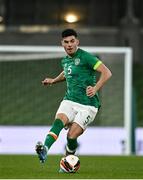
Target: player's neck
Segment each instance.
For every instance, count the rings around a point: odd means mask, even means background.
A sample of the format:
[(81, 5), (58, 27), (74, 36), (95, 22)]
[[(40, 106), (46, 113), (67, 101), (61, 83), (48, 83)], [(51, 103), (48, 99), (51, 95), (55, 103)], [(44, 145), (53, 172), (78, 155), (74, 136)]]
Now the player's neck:
[(79, 48), (77, 47), (76, 51), (72, 54), (67, 54), (69, 58), (70, 57), (73, 58), (77, 52)]

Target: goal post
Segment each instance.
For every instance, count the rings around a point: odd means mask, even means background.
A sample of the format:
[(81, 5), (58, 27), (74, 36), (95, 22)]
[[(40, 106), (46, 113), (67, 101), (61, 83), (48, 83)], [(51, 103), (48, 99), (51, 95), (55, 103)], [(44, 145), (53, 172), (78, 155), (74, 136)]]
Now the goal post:
[[(125, 144), (125, 154), (127, 155), (134, 154), (135, 145), (134, 144), (135, 136), (133, 132), (135, 130), (133, 126), (132, 109), (132, 66), (133, 60), (132, 49), (129, 47), (91, 47), (81, 46), (81, 48), (91, 53), (98, 54), (103, 54), (101, 53), (108, 54), (123, 54), (124, 56), (124, 79), (123, 104), (124, 108), (123, 115), (123, 122), (125, 130), (126, 135)], [(38, 58), (38, 54), (46, 54), (45, 58), (49, 57), (52, 58), (61, 57), (65, 54), (63, 48), (58, 46), (23, 46), (5, 45), (1, 45), (0, 48), (0, 54), (7, 53), (7, 57), (9, 52), (10, 53), (18, 53), (16, 52), (23, 53), (35, 53), (37, 54), (33, 57), (36, 59), (36, 55)], [(14, 59), (10, 60), (9, 58), (2, 58), (0, 61), (14, 61)], [(116, 105), (115, 104), (111, 104), (111, 107)], [(113, 76), (114, 78), (114, 74), (113, 72)], [(116, 61), (116, 59), (113, 60)], [(104, 58), (103, 61), (104, 63)]]
[[(85, 47), (86, 50), (92, 53), (95, 52), (100, 53), (104, 52), (105, 53), (124, 53), (125, 55), (125, 59), (124, 74), (125, 72), (124, 79), (124, 125), (126, 132), (126, 137), (125, 144), (126, 142), (125, 154), (130, 155), (130, 154), (134, 154), (135, 146), (134, 148), (135, 144), (134, 143), (135, 135), (133, 132), (135, 127), (133, 127), (134, 125), (132, 115), (132, 73), (133, 55), (132, 48), (126, 47), (98, 47), (94, 48), (89, 47)], [(114, 74), (113, 75), (114, 77)]]

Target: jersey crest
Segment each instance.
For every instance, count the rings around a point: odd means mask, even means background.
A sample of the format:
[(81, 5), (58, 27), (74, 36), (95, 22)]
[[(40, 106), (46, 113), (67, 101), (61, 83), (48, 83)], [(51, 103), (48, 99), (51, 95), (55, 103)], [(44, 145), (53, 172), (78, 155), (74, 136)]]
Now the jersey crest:
[(75, 64), (75, 65), (79, 65), (80, 61), (80, 59), (79, 58), (75, 58), (75, 62), (74, 60)]

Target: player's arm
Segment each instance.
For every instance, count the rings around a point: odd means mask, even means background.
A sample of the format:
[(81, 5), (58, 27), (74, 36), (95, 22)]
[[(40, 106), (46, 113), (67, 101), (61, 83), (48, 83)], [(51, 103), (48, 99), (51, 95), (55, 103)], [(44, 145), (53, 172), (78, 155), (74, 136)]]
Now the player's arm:
[(53, 78), (45, 78), (42, 82), (43, 85), (51, 85), (65, 80), (64, 71), (62, 71), (57, 77)]
[(100, 74), (99, 80), (97, 81), (96, 85), (92, 87), (93, 86), (88, 86), (86, 91), (87, 95), (88, 96), (93, 97), (100, 88), (102, 88), (105, 83), (109, 80), (112, 75), (111, 71), (102, 63), (95, 69), (95, 70), (99, 72)]

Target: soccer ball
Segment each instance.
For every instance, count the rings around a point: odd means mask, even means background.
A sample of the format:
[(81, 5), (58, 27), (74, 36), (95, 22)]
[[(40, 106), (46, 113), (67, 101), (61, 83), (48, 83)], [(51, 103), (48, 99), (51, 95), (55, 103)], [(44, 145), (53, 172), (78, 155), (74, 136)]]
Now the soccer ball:
[(70, 173), (74, 173), (78, 171), (77, 170), (80, 168), (80, 161), (78, 157), (74, 155), (69, 155), (67, 156), (62, 158), (60, 162), (60, 168), (62, 172)]

